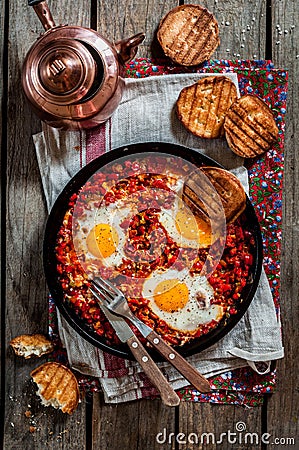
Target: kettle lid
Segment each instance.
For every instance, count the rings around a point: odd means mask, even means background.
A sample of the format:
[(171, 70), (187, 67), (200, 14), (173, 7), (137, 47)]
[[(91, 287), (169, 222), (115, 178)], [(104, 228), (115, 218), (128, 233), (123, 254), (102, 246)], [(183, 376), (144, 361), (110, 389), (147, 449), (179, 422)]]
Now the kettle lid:
[(48, 101), (60, 105), (65, 105), (79, 102), (83, 97), (87, 95), (94, 82), (96, 75), (96, 64), (91, 54), (88, 49), (81, 41), (65, 38), (53, 42), (49, 42), (48, 45), (38, 52), (32, 60), (31, 73), (32, 77), (32, 81), (37, 92)]

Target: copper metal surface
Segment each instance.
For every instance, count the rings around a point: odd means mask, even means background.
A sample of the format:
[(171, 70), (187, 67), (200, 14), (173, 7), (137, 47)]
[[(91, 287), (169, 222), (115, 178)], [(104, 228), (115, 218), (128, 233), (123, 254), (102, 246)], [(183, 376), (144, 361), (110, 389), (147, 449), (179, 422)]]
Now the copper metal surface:
[(46, 1), (43, 1), (39, 3), (34, 5), (33, 7), (43, 26), (45, 30), (51, 29), (51, 28), (55, 27), (55, 23)]
[(121, 99), (124, 82), (121, 75), (123, 65), (135, 56), (139, 45), (144, 39), (144, 34), (140, 33), (128, 39), (122, 40), (114, 46), (94, 30), (77, 26), (55, 26), (47, 4), (44, 0), (34, 7), (46, 31), (36, 42), (29, 51), (24, 62), (22, 74), (22, 83), (25, 94), (37, 115), (44, 121), (54, 127), (65, 129), (73, 129), (90, 128), (106, 121), (116, 109)]

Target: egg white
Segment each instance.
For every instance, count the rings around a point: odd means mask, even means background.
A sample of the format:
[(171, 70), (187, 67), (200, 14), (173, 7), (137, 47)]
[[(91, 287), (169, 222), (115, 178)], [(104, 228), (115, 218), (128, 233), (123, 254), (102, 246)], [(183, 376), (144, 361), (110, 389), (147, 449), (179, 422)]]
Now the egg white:
[[(218, 305), (211, 304), (214, 297), (214, 290), (206, 278), (201, 276), (191, 276), (188, 271), (184, 270), (180, 272), (173, 269), (166, 271), (154, 271), (151, 275), (144, 283), (142, 293), (143, 297), (149, 300), (149, 307), (160, 319), (165, 321), (169, 327), (179, 331), (192, 333), (196, 332), (201, 325), (206, 324), (214, 320), (219, 321), (223, 314), (223, 308)], [(170, 312), (162, 310), (156, 303), (154, 297), (154, 292), (158, 284), (164, 280), (178, 279), (180, 283), (184, 283), (188, 289), (188, 301), (182, 308), (177, 311)], [(200, 302), (196, 299), (199, 293), (204, 302)]]
[(172, 178), (172, 184), (168, 183), (169, 188), (173, 191), (180, 197), (181, 197), (181, 192), (182, 194), (184, 184), (184, 180), (181, 178)]
[[(73, 232), (73, 239), (76, 252), (84, 261), (84, 266), (88, 266), (88, 264), (94, 264), (96, 265), (99, 260), (106, 267), (111, 267), (115, 268), (121, 264), (124, 257), (124, 248), (127, 237), (126, 230), (121, 227), (121, 224), (131, 213), (130, 209), (122, 207), (116, 204), (111, 204), (107, 206), (102, 204), (100, 207), (93, 207), (86, 209), (85, 214), (76, 218), (76, 226)], [(115, 231), (117, 236), (117, 242), (115, 242), (115, 251), (109, 256), (105, 257), (101, 256), (100, 258), (91, 253), (87, 245), (89, 234), (94, 232), (94, 227), (99, 224), (105, 224)]]
[[(191, 211), (179, 197), (177, 197), (172, 208), (170, 209), (161, 208), (161, 210), (158, 215), (160, 222), (166, 230), (169, 236), (176, 242), (179, 247), (186, 248), (190, 248), (197, 249), (206, 247), (205, 243), (201, 242), (200, 235), (200, 231), (198, 225), (194, 216)], [(192, 225), (192, 231), (195, 238), (189, 238), (181, 234), (185, 234), (184, 233), (177, 220), (177, 215), (179, 211), (185, 211), (190, 220), (190, 228)]]

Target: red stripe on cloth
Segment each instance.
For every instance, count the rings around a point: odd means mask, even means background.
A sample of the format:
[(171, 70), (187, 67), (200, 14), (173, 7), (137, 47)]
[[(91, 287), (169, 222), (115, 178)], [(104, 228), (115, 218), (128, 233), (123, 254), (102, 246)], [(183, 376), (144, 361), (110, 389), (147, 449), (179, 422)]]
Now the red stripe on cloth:
[(151, 394), (157, 394), (158, 391), (157, 390), (153, 385), (147, 376), (144, 372), (140, 372), (139, 375), (140, 380), (141, 380), (143, 385), (142, 387), (151, 391)]
[(159, 397), (159, 395), (157, 389), (153, 388), (143, 387), (141, 389), (141, 394), (142, 392), (141, 398), (146, 398), (153, 399)]
[(117, 374), (118, 377), (127, 376), (128, 374), (128, 368), (124, 359), (111, 355), (105, 352), (103, 352), (105, 368), (105, 370), (109, 372), (113, 371), (114, 373), (117, 369), (118, 376)]
[(97, 127), (86, 131), (86, 164), (87, 164), (96, 158), (100, 156), (106, 152), (106, 122)]

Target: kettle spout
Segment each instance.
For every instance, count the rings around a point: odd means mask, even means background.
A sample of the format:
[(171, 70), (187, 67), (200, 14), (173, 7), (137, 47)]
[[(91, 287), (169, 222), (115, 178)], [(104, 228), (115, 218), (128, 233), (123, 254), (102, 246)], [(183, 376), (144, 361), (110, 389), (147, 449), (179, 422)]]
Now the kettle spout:
[(143, 33), (138, 33), (132, 37), (119, 41), (115, 43), (115, 47), (118, 54), (119, 62), (123, 65), (128, 62), (135, 57), (136, 53), (137, 53), (138, 47), (143, 41), (145, 38), (145, 34)]
[(46, 31), (56, 26), (46, 0), (28, 0), (28, 5), (33, 7), (43, 26)]

